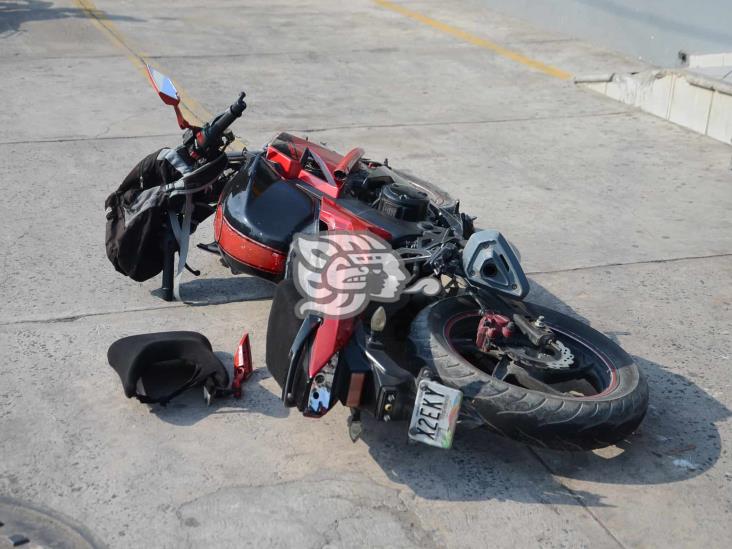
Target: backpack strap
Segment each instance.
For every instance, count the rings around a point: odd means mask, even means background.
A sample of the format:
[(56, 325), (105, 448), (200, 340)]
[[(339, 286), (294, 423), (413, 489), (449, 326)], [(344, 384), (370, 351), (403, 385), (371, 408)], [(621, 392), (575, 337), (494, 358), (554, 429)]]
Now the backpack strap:
[(188, 251), (192, 217), (194, 208), (193, 195), (207, 188), (215, 181), (225, 168), (228, 162), (225, 153), (212, 161), (194, 170), (187, 173), (177, 181), (164, 186), (164, 190), (170, 197), (177, 196), (185, 196), (185, 204), (182, 212), (178, 212), (168, 208), (168, 214), (170, 225), (179, 247), (178, 264), (174, 278), (173, 291), (176, 301), (182, 301), (180, 294), (180, 280), (185, 269)]

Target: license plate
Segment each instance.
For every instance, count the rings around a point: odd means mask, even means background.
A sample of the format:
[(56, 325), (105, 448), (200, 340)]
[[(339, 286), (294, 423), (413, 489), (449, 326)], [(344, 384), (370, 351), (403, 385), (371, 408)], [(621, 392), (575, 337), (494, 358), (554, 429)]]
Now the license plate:
[(409, 430), (409, 439), (445, 449), (451, 448), (462, 397), (462, 391), (447, 387), (434, 381), (422, 380), (419, 384)]

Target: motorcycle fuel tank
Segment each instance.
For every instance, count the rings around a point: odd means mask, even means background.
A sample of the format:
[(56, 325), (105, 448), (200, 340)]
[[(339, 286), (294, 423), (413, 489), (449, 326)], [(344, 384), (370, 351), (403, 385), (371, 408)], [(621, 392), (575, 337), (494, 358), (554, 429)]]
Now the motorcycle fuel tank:
[(297, 186), (297, 181), (284, 180), (265, 158), (258, 155), (232, 178), (223, 193), (217, 208), (214, 224), (215, 238), (226, 261), (234, 271), (251, 271), (269, 278), (280, 278), (284, 273), (286, 260), (290, 244), (294, 234), (304, 229), (316, 219), (317, 209), (313, 198)]

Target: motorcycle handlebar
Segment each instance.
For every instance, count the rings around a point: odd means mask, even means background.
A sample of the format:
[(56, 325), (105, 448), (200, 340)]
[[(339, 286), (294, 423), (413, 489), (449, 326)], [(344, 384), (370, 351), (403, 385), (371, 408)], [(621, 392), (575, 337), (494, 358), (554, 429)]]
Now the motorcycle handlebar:
[(208, 129), (206, 139), (207, 143), (217, 143), (231, 124), (242, 115), (247, 106), (244, 100), (246, 96), (245, 92), (241, 92), (239, 98), (226, 110), (222, 113), (213, 121)]

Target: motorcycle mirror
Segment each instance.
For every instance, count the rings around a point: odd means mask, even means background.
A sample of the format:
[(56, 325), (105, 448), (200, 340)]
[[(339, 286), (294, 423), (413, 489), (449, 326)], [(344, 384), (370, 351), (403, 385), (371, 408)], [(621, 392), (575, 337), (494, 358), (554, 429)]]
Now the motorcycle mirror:
[(166, 76), (150, 66), (146, 64), (147, 72), (151, 83), (161, 99), (165, 104), (173, 106), (180, 129), (186, 129), (192, 127), (184, 117), (179, 107), (180, 101), (180, 97), (172, 81)]
[(168, 105), (177, 106), (180, 102), (180, 98), (174, 85), (170, 78), (148, 65), (146, 65), (149, 78), (151, 83), (163, 102)]

